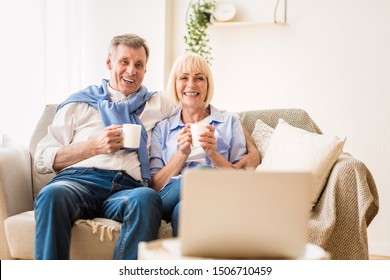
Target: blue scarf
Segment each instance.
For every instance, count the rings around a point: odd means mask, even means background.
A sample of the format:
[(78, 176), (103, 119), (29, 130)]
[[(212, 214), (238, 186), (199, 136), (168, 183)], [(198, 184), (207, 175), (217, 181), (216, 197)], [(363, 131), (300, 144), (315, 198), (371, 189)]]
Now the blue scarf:
[(94, 85), (71, 95), (70, 97), (63, 102), (57, 107), (57, 111), (67, 104), (74, 102), (83, 102), (87, 103), (99, 111), (103, 123), (105, 127), (109, 126), (113, 124), (121, 125), (125, 123), (129, 123), (138, 124), (142, 126), (140, 146), (138, 149), (125, 148), (132, 151), (138, 150), (138, 155), (141, 165), (141, 172), (142, 178), (150, 183), (151, 182), (147, 144), (147, 140), (148, 136), (146, 130), (137, 115), (139, 115), (143, 110), (146, 103), (155, 92), (149, 92), (146, 87), (142, 85), (138, 92), (131, 99), (126, 102), (111, 102), (109, 93), (107, 87), (108, 80), (102, 79), (102, 85), (98, 87)]

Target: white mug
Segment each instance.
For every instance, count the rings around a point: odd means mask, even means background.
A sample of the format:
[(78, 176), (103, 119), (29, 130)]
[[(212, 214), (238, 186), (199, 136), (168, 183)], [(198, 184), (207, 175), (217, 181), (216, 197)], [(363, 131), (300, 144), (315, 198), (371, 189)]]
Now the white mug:
[(140, 142), (142, 125), (135, 124), (125, 123), (127, 124), (123, 124), (122, 129), (123, 143), (125, 148), (139, 148)]
[(201, 142), (199, 142), (199, 135), (205, 132), (209, 131), (209, 129), (207, 127), (208, 124), (206, 123), (198, 123), (196, 124), (191, 124), (191, 128), (190, 128), (192, 136), (192, 146), (195, 147), (200, 146)]

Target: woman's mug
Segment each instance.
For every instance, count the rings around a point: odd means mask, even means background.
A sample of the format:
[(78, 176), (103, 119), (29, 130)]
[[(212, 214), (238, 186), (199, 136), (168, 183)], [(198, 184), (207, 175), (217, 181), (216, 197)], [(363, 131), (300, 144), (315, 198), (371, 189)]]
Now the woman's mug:
[(199, 142), (199, 135), (205, 132), (209, 131), (209, 129), (207, 127), (208, 124), (206, 123), (199, 123), (195, 124), (191, 124), (190, 127), (191, 132), (192, 136), (192, 146), (195, 147), (200, 146), (201, 144), (201, 142)]

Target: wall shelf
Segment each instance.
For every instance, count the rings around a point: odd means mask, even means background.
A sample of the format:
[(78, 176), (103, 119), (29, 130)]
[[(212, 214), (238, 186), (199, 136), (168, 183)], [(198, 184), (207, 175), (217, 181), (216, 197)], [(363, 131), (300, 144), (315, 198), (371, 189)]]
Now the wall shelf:
[(273, 22), (268, 22), (248, 21), (233, 21), (231, 22), (216, 22), (209, 26), (209, 28), (222, 28), (227, 27), (225, 28), (232, 27), (242, 27), (261, 26), (267, 27), (272, 26), (287, 26), (288, 24), (283, 22), (271, 23)]
[(234, 21), (234, 19), (231, 21), (220, 22), (213, 20), (213, 17), (211, 20), (212, 25), (209, 26), (212, 27), (229, 27), (240, 26), (244, 27), (249, 26), (273, 26), (277, 25), (282, 26), (286, 26), (287, 24), (287, 0), (281, 0), (284, 2), (283, 9), (283, 21), (278, 21), (277, 18), (277, 12), (279, 5), (280, 0), (276, 0), (276, 4), (274, 10), (274, 18), (273, 22), (248, 21)]

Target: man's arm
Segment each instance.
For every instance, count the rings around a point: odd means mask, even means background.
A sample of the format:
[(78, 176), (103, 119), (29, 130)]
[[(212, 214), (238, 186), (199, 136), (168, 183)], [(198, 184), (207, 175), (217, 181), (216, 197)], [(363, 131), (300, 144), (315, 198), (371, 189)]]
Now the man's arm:
[(54, 171), (58, 171), (70, 166), (76, 163), (99, 154), (112, 154), (119, 150), (119, 149), (123, 147), (123, 138), (119, 129), (122, 126), (116, 125), (112, 125), (106, 128), (105, 128), (103, 132), (98, 138), (87, 141), (73, 145), (67, 146), (63, 146), (58, 149), (53, 165)]
[(233, 167), (238, 169), (242, 168), (247, 169), (255, 169), (261, 162), (260, 155), (256, 147), (253, 142), (251, 136), (245, 127), (242, 124), (242, 128), (244, 132), (246, 140), (247, 152), (247, 154), (238, 161), (240, 162), (234, 163)]
[[(100, 127), (94, 120), (95, 117), (99, 117), (99, 115), (95, 114), (95, 110), (86, 103), (71, 103), (66, 105), (57, 112), (52, 123), (48, 128), (48, 134), (38, 143), (35, 154), (35, 160), (34, 165), (37, 171), (42, 174), (55, 172), (70, 166), (78, 162), (99, 154), (109, 153), (113, 153), (122, 147), (122, 138), (118, 129), (121, 126), (111, 126), (106, 128)], [(96, 129), (89, 129), (83, 132), (81, 130), (81, 128), (86, 128), (85, 125), (81, 127), (78, 121), (82, 119), (87, 123), (93, 123)], [(75, 133), (84, 133), (84, 135), (75, 137)], [(79, 139), (78, 143), (74, 143), (74, 139)], [(85, 141), (81, 141), (84, 137)]]

